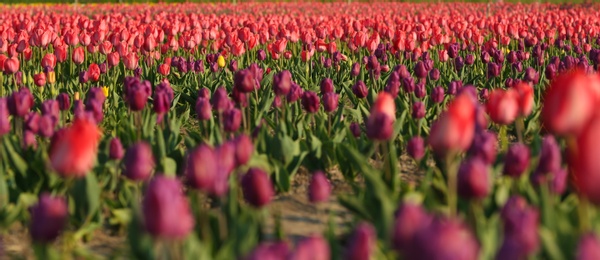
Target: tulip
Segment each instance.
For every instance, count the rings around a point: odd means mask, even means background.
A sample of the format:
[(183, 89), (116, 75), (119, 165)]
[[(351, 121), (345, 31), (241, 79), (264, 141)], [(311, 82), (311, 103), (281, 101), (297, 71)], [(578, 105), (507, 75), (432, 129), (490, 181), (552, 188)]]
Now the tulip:
[(210, 103), (208, 99), (206, 98), (199, 97), (197, 100), (195, 108), (198, 120), (208, 120), (213, 117), (212, 116), (212, 112)]
[(353, 77), (357, 77), (360, 73), (361, 67), (360, 63), (357, 62), (353, 64), (351, 70), (351, 74)]
[[(398, 96), (400, 89), (401, 82), (400, 81), (400, 77), (398, 73), (394, 71), (390, 75), (386, 84), (384, 91), (390, 94), (394, 97)], [(414, 89), (414, 87), (412, 86), (408, 88)], [(409, 84), (413, 84), (411, 83), (406, 83)]]
[(53, 68), (55, 68), (57, 60), (56, 56), (52, 53), (48, 53), (46, 54), (45, 54), (41, 61), (41, 66), (44, 68), (48, 67)]
[(483, 199), (489, 194), (491, 187), (491, 182), (489, 170), (487, 164), (479, 157), (472, 157), (462, 162), (458, 174), (458, 193), (461, 197), (469, 199)]
[(425, 155), (424, 140), (424, 139), (418, 136), (412, 138), (408, 141), (407, 148), (407, 154), (415, 160), (420, 161), (423, 157)]
[(374, 229), (369, 223), (363, 222), (358, 224), (349, 238), (347, 246), (345, 250), (345, 254), (343, 258), (350, 260), (359, 260), (370, 259), (375, 246), (376, 240), (376, 234)]
[(154, 112), (160, 115), (164, 114), (168, 112), (171, 106), (174, 96), (173, 90), (168, 82), (169, 81), (163, 81), (156, 86), (153, 95), (153, 104)]
[(594, 233), (589, 233), (583, 235), (580, 239), (577, 248), (575, 259), (580, 260), (587, 260), (600, 259), (600, 242), (597, 237)]
[(80, 65), (84, 62), (85, 54), (84, 49), (81, 45), (73, 50), (72, 56), (72, 60), (76, 65)]
[(320, 104), (320, 100), (316, 93), (311, 91), (305, 91), (302, 96), (302, 105), (305, 110), (309, 113), (316, 113), (319, 109)]
[(271, 182), (267, 173), (260, 169), (256, 168), (250, 168), (247, 172), (242, 178), (241, 182), (244, 198), (249, 204), (255, 207), (260, 208), (266, 205), (271, 201), (274, 196), (274, 191), (273, 186)]
[(216, 178), (218, 171), (217, 158), (213, 149), (205, 145), (200, 145), (199, 147), (195, 148), (189, 152), (186, 162), (185, 175), (189, 185), (193, 188), (201, 190), (209, 193), (213, 191)]
[(76, 118), (73, 124), (56, 132), (52, 137), (48, 154), (51, 166), (61, 177), (82, 177), (93, 168), (96, 158), (98, 145), (100, 138), (98, 127), (90, 121), (83, 118)]
[(449, 105), (447, 110), (441, 114), (437, 120), (433, 124), (430, 131), (428, 142), (436, 154), (443, 157), (448, 154), (456, 152), (465, 152), (470, 146), (474, 137), (475, 127), (475, 112), (476, 108), (471, 96), (467, 92), (463, 92), (455, 97), (455, 98)]
[(238, 130), (241, 124), (242, 116), (241, 112), (242, 113), (239, 109), (233, 108), (227, 110), (223, 112), (223, 129), (228, 132), (234, 132)]
[(498, 148), (498, 143), (496, 135), (492, 132), (484, 130), (484, 131), (477, 133), (474, 137), (473, 142), (470, 147), (468, 153), (472, 156), (481, 158), (486, 164), (490, 165), (495, 162)]
[(394, 249), (403, 252), (408, 251), (415, 237), (416, 233), (430, 225), (432, 218), (420, 205), (409, 202), (405, 202), (399, 207), (395, 215), (394, 226), (392, 230), (392, 241)]
[(19, 61), (15, 56), (4, 61), (4, 68), (3, 68), (5, 73), (10, 75), (15, 74), (18, 70), (19, 72), (20, 63)]
[(331, 185), (325, 174), (321, 171), (313, 172), (308, 188), (308, 197), (310, 202), (315, 203), (326, 202), (329, 198), (332, 190)]
[(439, 80), (440, 76), (440, 72), (437, 68), (433, 68), (430, 72), (429, 70), (429, 77), (432, 81), (436, 81)]
[(172, 240), (180, 240), (186, 237), (194, 229), (194, 219), (189, 206), (187, 199), (182, 192), (181, 183), (177, 180), (159, 175), (151, 181), (144, 195), (142, 203), (142, 209), (144, 220), (144, 226), (147, 232), (154, 237)]
[(120, 140), (118, 137), (115, 137), (111, 139), (109, 146), (109, 158), (113, 160), (120, 160), (124, 155), (124, 150)]
[(243, 69), (245, 70), (240, 70), (235, 73), (234, 80), (234, 88), (238, 89), (240, 92), (244, 93), (248, 93), (253, 91), (258, 88), (256, 85), (256, 81), (255, 76), (252, 71), (248, 69)]
[(329, 260), (331, 256), (331, 253), (328, 242), (322, 237), (317, 235), (313, 235), (303, 239), (297, 244), (296, 248), (289, 259), (292, 260)]
[(353, 85), (352, 90), (354, 94), (357, 98), (364, 98), (368, 95), (368, 91), (367, 87), (363, 81), (361, 80), (357, 80), (355, 84)]
[(7, 98), (0, 97), (0, 137), (6, 134), (10, 133), (11, 127), (9, 116), (7, 101)]
[(421, 79), (425, 79), (427, 76), (428, 72), (424, 65), (425, 64), (421, 61), (417, 62), (414, 69), (415, 75), (417, 78)]
[(329, 113), (330, 113), (336, 110), (338, 106), (339, 102), (339, 95), (333, 92), (326, 92), (323, 96), (323, 106), (325, 111)]
[(432, 221), (432, 223), (426, 227), (419, 230), (414, 236), (413, 242), (407, 251), (407, 259), (423, 260), (452, 259), (456, 259), (473, 260), (478, 259), (479, 253), (479, 245), (475, 237), (472, 233), (461, 221), (454, 219), (441, 219), (439, 218)]
[(324, 78), (320, 83), (320, 90), (322, 94), (327, 93), (334, 92), (334, 85), (332, 80), (328, 78)]
[(223, 87), (219, 87), (215, 92), (212, 97), (210, 101), (211, 104), (213, 109), (219, 112), (223, 112), (225, 110), (229, 109), (231, 105), (231, 101), (229, 100), (227, 92), (225, 88)]
[(135, 77), (127, 77), (125, 80), (124, 98), (129, 107), (134, 111), (140, 111), (144, 108), (146, 104), (148, 99), (152, 93), (152, 89), (151, 85), (149, 81), (141, 81)]
[(561, 152), (556, 140), (553, 136), (549, 135), (543, 138), (541, 148), (540, 157), (537, 169), (540, 173), (552, 173), (560, 170), (561, 166)]
[(138, 142), (128, 148), (125, 154), (123, 161), (124, 167), (123, 174), (128, 178), (134, 181), (143, 181), (149, 179), (154, 169), (155, 163), (154, 157), (152, 151), (152, 147), (148, 143), (144, 142)]
[(29, 228), (29, 232), (32, 240), (35, 242), (45, 244), (49, 243), (55, 240), (65, 228), (69, 217), (67, 202), (65, 198), (52, 196), (44, 192), (40, 197), (37, 204), (32, 207), (30, 211), (31, 215), (31, 219)]
[(439, 103), (443, 102), (444, 98), (444, 88), (440, 86), (433, 88), (431, 95), (431, 98), (434, 103)]
[[(501, 248), (499, 255), (503, 254), (518, 256), (517, 258), (522, 259), (536, 251), (539, 246), (538, 228), (539, 224), (539, 213), (534, 209), (529, 207), (523, 198), (514, 196), (510, 198), (504, 206), (501, 212), (501, 218), (504, 224), (504, 244)], [(502, 247), (509, 247), (504, 250), (506, 251), (510, 250), (513, 252), (504, 252)], [(510, 248), (509, 246), (511, 242), (516, 242)]]
[(594, 107), (599, 98), (600, 90), (600, 77), (596, 75), (592, 76), (588, 75), (581, 71), (574, 71), (561, 75), (553, 81), (545, 96), (541, 114), (541, 118), (544, 126), (550, 131), (558, 135), (563, 135), (576, 134), (588, 121), (594, 112)]
[(251, 157), (254, 151), (254, 146), (251, 139), (247, 135), (243, 134), (236, 137), (233, 141), (233, 142), (235, 146), (235, 165), (239, 167), (240, 166), (244, 165), (249, 162)]
[(511, 124), (517, 118), (519, 111), (519, 97), (517, 92), (513, 89), (506, 90), (498, 89), (494, 89), (489, 95), (486, 106), (486, 110), (493, 122), (500, 124), (505, 125)]
[(276, 95), (278, 96), (282, 96), (287, 95), (290, 91), (292, 84), (292, 77), (291, 73), (287, 70), (285, 70), (273, 76), (273, 89)]
[(170, 74), (170, 65), (168, 64), (164, 64), (159, 65), (158, 70), (159, 74), (166, 77), (167, 76)]
[(50, 115), (44, 115), (39, 119), (38, 126), (39, 124), (38, 134), (43, 137), (47, 137), (45, 138), (51, 137), (54, 133), (55, 128), (56, 124), (55, 123), (57, 122), (56, 118)]
[(355, 122), (354, 122), (350, 125), (350, 129), (354, 137), (360, 137), (362, 131), (359, 124)]
[(530, 157), (530, 152), (527, 146), (521, 143), (515, 143), (509, 147), (508, 151), (506, 154), (505, 159), (504, 170), (504, 174), (515, 178), (521, 176), (526, 169), (529, 165)]
[(393, 125), (396, 119), (396, 110), (394, 98), (386, 92), (381, 92), (378, 96), (376, 101), (371, 110), (371, 113), (368, 119), (366, 127), (367, 127), (367, 135), (370, 139), (381, 140), (387, 140), (391, 139), (393, 132)]
[(600, 205), (600, 167), (595, 156), (600, 150), (600, 139), (597, 138), (597, 134), (600, 130), (600, 114), (596, 113), (590, 120), (587, 125), (580, 132), (577, 137), (572, 140), (569, 144), (567, 156), (568, 160), (569, 169), (571, 173), (570, 179), (578, 195), (589, 200), (596, 205)]
[(290, 103), (296, 102), (299, 99), (303, 96), (303, 92), (304, 92), (300, 86), (297, 83), (293, 82), (292, 82), (291, 88), (289, 93), (286, 96), (287, 101)]
[(25, 116), (33, 106), (34, 104), (33, 96), (28, 88), (20, 88), (18, 91), (14, 92), (8, 97), (7, 102), (8, 109), (11, 115), (19, 117)]
[(271, 260), (286, 259), (290, 253), (288, 245), (284, 242), (278, 242), (276, 243), (264, 243), (259, 245), (243, 259), (247, 260)]

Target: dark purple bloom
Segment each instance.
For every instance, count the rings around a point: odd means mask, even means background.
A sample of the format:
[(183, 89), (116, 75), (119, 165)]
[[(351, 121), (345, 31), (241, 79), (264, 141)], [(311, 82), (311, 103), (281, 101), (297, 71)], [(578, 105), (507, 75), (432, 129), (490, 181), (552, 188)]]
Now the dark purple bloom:
[(29, 229), (30, 235), (33, 241), (40, 243), (47, 243), (51, 242), (57, 238), (66, 226), (69, 217), (67, 202), (63, 197), (54, 197), (45, 193), (41, 195), (37, 204), (31, 208), (31, 219)]
[(416, 97), (420, 99), (424, 98), (427, 94), (426, 86), (425, 85), (425, 81), (418, 82), (420, 83), (415, 84), (415, 88), (414, 93)]
[(359, 260), (370, 259), (370, 258), (375, 247), (376, 241), (377, 239), (375, 230), (372, 225), (366, 222), (361, 222), (363, 223), (358, 224), (353, 232), (349, 238), (345, 251), (344, 259), (351, 260)]
[(323, 100), (322, 98), (324, 110), (329, 113), (334, 111), (337, 109), (339, 101), (339, 95), (333, 92), (328, 92), (323, 95)]
[(368, 95), (368, 91), (367, 87), (363, 81), (361, 80), (357, 80), (357, 82), (353, 85), (352, 90), (356, 97), (359, 98), (364, 98)]
[(425, 105), (421, 102), (415, 102), (412, 107), (412, 117), (416, 119), (420, 119), (424, 117), (425, 117), (426, 111)]
[(331, 189), (332, 191), (331, 185), (328, 180), (326, 175), (321, 171), (317, 171), (312, 174), (308, 189), (308, 197), (310, 202), (315, 203), (324, 202), (328, 200), (331, 194)]
[(178, 180), (159, 175), (151, 181), (144, 195), (142, 206), (142, 210), (144, 218), (144, 224), (146, 231), (154, 237), (171, 240), (179, 240), (184, 238), (194, 229), (194, 219), (187, 200), (183, 193), (182, 185)]
[(360, 137), (362, 131), (359, 124), (355, 122), (354, 122), (350, 125), (350, 129), (354, 137)]
[(219, 174), (216, 154), (212, 148), (206, 145), (201, 145), (191, 150), (187, 156), (185, 168), (185, 174), (187, 182), (192, 188), (204, 191), (210, 193), (213, 191), (217, 174)]
[(56, 122), (57, 122), (56, 118), (50, 115), (43, 115), (39, 120), (39, 127), (38, 134), (43, 137), (49, 138), (50, 137), (54, 134), (55, 130)]
[(486, 164), (490, 165), (494, 163), (496, 159), (497, 151), (498, 147), (496, 135), (492, 132), (484, 130), (475, 135), (474, 139), (468, 152), (470, 156), (476, 157), (480, 157)]
[(123, 174), (128, 178), (134, 181), (141, 181), (149, 179), (154, 169), (155, 163), (152, 148), (148, 143), (144, 142), (139, 142), (129, 147), (126, 152), (123, 160), (124, 166)]
[(311, 91), (305, 91), (302, 96), (302, 105), (307, 112), (310, 113), (315, 113), (318, 111), (320, 104), (320, 100), (316, 93)]
[(35, 112), (30, 112), (25, 116), (24, 121), (24, 130), (30, 131), (34, 133), (37, 133), (39, 129), (39, 121), (40, 117), (39, 113)]
[(33, 96), (28, 88), (21, 87), (18, 91), (14, 92), (8, 97), (7, 102), (8, 109), (11, 115), (18, 117), (24, 117), (30, 110), (34, 104)]
[(357, 77), (360, 73), (361, 67), (360, 63), (356, 62), (352, 65), (351, 71), (351, 75), (354, 77)]
[(256, 85), (256, 81), (254, 73), (248, 69), (244, 69), (236, 72), (234, 78), (234, 88), (238, 89), (240, 92), (244, 93), (248, 93), (253, 91), (258, 88)]
[(118, 137), (115, 137), (111, 139), (109, 146), (109, 158), (113, 160), (120, 160), (124, 155), (124, 149), (120, 140)]
[(465, 224), (457, 219), (448, 219), (436, 218), (427, 226), (417, 231), (411, 244), (406, 251), (406, 259), (424, 260), (459, 259), (472, 260), (478, 259), (479, 253), (479, 245), (475, 237)]
[(457, 179), (458, 181), (458, 193), (461, 197), (469, 199), (480, 199), (484, 198), (489, 194), (491, 187), (491, 182), (489, 170), (487, 164), (479, 157), (472, 157), (463, 161), (460, 166)]
[(400, 85), (401, 83), (399, 74), (397, 72), (393, 71), (388, 78), (384, 91), (388, 93), (394, 97), (398, 96), (398, 94), (400, 90)]
[(247, 135), (243, 134), (236, 137), (233, 141), (233, 142), (235, 146), (235, 163), (238, 167), (247, 163), (250, 159), (251, 158), (254, 151), (254, 146), (251, 139)]
[(541, 148), (540, 157), (537, 169), (540, 173), (552, 173), (561, 169), (561, 153), (560, 148), (557, 143), (555, 138), (551, 135), (548, 135), (543, 138)]
[(421, 61), (420, 61), (415, 64), (414, 73), (415, 71), (415, 76), (420, 79), (423, 79), (427, 77), (428, 71), (425, 67), (424, 63)]
[(257, 51), (257, 59), (260, 61), (262, 61), (266, 59), (267, 55), (265, 51), (261, 49)]
[(327, 93), (334, 92), (334, 86), (333, 81), (329, 78), (324, 78), (320, 83), (320, 90), (322, 94)]
[(508, 151), (505, 156), (504, 173), (505, 174), (512, 177), (519, 177), (526, 170), (529, 165), (530, 159), (530, 152), (527, 146), (521, 143), (515, 143), (509, 147)]
[(392, 239), (393, 247), (397, 250), (403, 252), (408, 251), (414, 239), (416, 233), (430, 225), (432, 218), (421, 205), (409, 202), (404, 202), (398, 209), (395, 216)]
[(215, 92), (212, 97), (211, 100), (211, 104), (214, 110), (221, 112), (230, 108), (231, 108), (232, 105), (227, 93), (227, 90), (223, 87), (219, 87)]
[(141, 81), (135, 77), (127, 77), (125, 81), (124, 98), (129, 107), (134, 111), (139, 111), (143, 109), (152, 93), (152, 89), (151, 85), (149, 81)]
[(155, 113), (161, 115), (168, 112), (171, 106), (171, 102), (173, 101), (174, 95), (173, 90), (167, 80), (165, 80), (158, 84), (155, 88), (153, 99), (153, 106)]
[(274, 191), (273, 186), (271, 182), (267, 173), (260, 169), (256, 168), (252, 168), (242, 177), (241, 184), (245, 200), (251, 205), (255, 207), (260, 208), (264, 206), (270, 202), (274, 196)]
[(209, 100), (206, 98), (199, 97), (196, 102), (195, 109), (197, 116), (198, 120), (209, 120), (212, 116), (212, 109)]
[(57, 97), (56, 99), (59, 105), (59, 109), (62, 111), (66, 111), (70, 109), (70, 99), (68, 94), (66, 93), (60, 93)]
[(418, 161), (422, 159), (425, 154), (425, 143), (424, 139), (418, 136), (415, 136), (408, 141), (407, 148), (407, 152), (409, 156)]
[(273, 89), (276, 95), (280, 96), (287, 95), (290, 91), (292, 84), (292, 76), (290, 72), (288, 70), (284, 70), (277, 74), (273, 77)]
[(444, 92), (444, 88), (440, 86), (438, 86), (432, 89), (431, 98), (434, 103), (439, 103), (443, 102), (445, 93)]
[(233, 108), (223, 112), (223, 129), (228, 132), (234, 132), (238, 130), (241, 124), (242, 118), (242, 113), (239, 109), (235, 108)]
[(584, 235), (580, 238), (579, 243), (577, 247), (576, 258), (578, 260), (591, 260), (600, 259), (600, 241), (594, 233), (589, 233)]
[(433, 81), (437, 81), (440, 77), (440, 72), (437, 68), (433, 68), (429, 73), (429, 78)]

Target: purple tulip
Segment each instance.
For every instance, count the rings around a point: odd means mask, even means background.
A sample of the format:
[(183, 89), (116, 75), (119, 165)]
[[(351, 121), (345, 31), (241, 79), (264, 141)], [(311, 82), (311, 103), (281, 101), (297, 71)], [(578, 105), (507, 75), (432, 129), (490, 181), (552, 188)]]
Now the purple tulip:
[(149, 81), (141, 81), (135, 77), (127, 77), (125, 81), (124, 98), (129, 107), (134, 111), (139, 111), (143, 109), (152, 93), (152, 89), (151, 85)]
[(160, 115), (168, 112), (171, 106), (174, 96), (173, 90), (170, 85), (168, 81), (164, 80), (155, 87), (153, 98), (153, 104), (154, 112)]
[(390, 75), (385, 86), (384, 91), (390, 93), (393, 97), (397, 96), (400, 90), (401, 82), (399, 74), (397, 72), (393, 71)]
[(268, 204), (273, 198), (275, 193), (270, 179), (266, 172), (260, 169), (256, 168), (251, 168), (242, 178), (241, 184), (245, 200), (251, 205), (255, 207), (260, 208)]
[(478, 259), (479, 251), (479, 245), (476, 238), (468, 228), (460, 221), (456, 219), (448, 219), (436, 218), (426, 227), (419, 230), (414, 236), (413, 242), (406, 252), (407, 259), (422, 260), (460, 259), (467, 260), (473, 260)]
[(333, 81), (329, 78), (324, 78), (320, 83), (320, 88), (321, 94), (330, 93), (330, 92), (334, 92), (334, 86)]
[(288, 246), (285, 242), (278, 242), (274, 243), (263, 243), (259, 245), (254, 249), (243, 259), (246, 260), (277, 260), (286, 259), (290, 253), (290, 250)]
[(238, 69), (238, 62), (235, 60), (231, 60), (228, 67), (231, 72), (236, 72)]
[(289, 103), (293, 103), (295, 102), (303, 96), (303, 92), (302, 88), (297, 84), (298, 83), (292, 82), (291, 88), (289, 92), (286, 97), (286, 98)]
[(356, 62), (352, 65), (351, 71), (351, 75), (354, 77), (357, 77), (360, 73), (361, 67), (360, 63)]
[(119, 138), (117, 137), (115, 137), (111, 139), (109, 146), (109, 158), (113, 160), (119, 160), (123, 158), (124, 154), (124, 150), (121, 142)]
[(247, 135), (243, 134), (238, 136), (233, 140), (233, 142), (235, 146), (235, 163), (237, 167), (244, 165), (250, 160), (254, 151), (254, 146), (251, 139)]
[(407, 152), (409, 156), (418, 161), (422, 159), (425, 154), (425, 143), (424, 139), (418, 136), (415, 136), (408, 141), (407, 148)]
[(219, 87), (212, 96), (211, 101), (212, 108), (217, 111), (221, 112), (225, 110), (230, 109), (232, 105), (227, 93), (227, 90), (223, 87)]
[(425, 117), (426, 111), (425, 105), (421, 102), (414, 102), (412, 106), (412, 117), (415, 119), (421, 119)]
[(238, 130), (241, 124), (242, 118), (242, 113), (239, 109), (235, 108), (234, 108), (224, 111), (223, 114), (223, 129), (228, 132), (234, 132)]
[(500, 213), (504, 224), (504, 241), (516, 242), (513, 248), (509, 248), (512, 250), (511, 255), (517, 255), (519, 259), (524, 258), (536, 251), (540, 243), (538, 234), (539, 218), (539, 214), (537, 210), (529, 207), (523, 198), (519, 197), (512, 197), (507, 202)]
[(60, 234), (66, 226), (69, 216), (67, 202), (65, 198), (61, 197), (54, 197), (44, 192), (40, 197), (38, 203), (30, 209), (31, 219), (29, 228), (29, 232), (32, 240), (38, 243), (49, 243), (55, 240)]
[(85, 106), (85, 111), (89, 113), (93, 116), (93, 118), (96, 123), (100, 123), (103, 119), (104, 114), (103, 113), (103, 103), (97, 100), (93, 99)]
[(42, 115), (46, 115), (50, 116), (56, 120), (58, 120), (60, 115), (60, 111), (59, 102), (55, 100), (51, 99), (50, 99), (43, 102), (41, 107), (41, 111)]
[(39, 128), (38, 133), (40, 136), (48, 138), (53, 136), (54, 132), (55, 132), (56, 120), (53, 116), (49, 115), (43, 115), (39, 120)]
[(370, 258), (375, 247), (376, 239), (377, 239), (375, 230), (372, 225), (366, 222), (361, 222), (363, 223), (358, 224), (349, 238), (345, 251), (344, 259), (351, 260), (359, 260), (370, 259)]
[(580, 238), (579, 243), (577, 247), (576, 258), (578, 260), (591, 260), (600, 259), (600, 241), (594, 233), (589, 233), (584, 235)]
[(331, 185), (325, 174), (321, 171), (315, 171), (312, 175), (308, 188), (308, 197), (310, 202), (315, 203), (325, 202), (329, 199), (332, 190)]
[(11, 115), (18, 117), (24, 117), (30, 110), (34, 104), (33, 96), (28, 88), (21, 87), (18, 91), (14, 92), (8, 97), (7, 102), (8, 109)]
[(357, 80), (355, 84), (353, 85), (352, 90), (354, 94), (357, 98), (364, 98), (368, 95), (368, 91), (367, 87), (363, 81), (361, 80)]
[(537, 171), (541, 173), (552, 173), (561, 169), (561, 152), (556, 140), (552, 135), (548, 135), (543, 138), (542, 142), (539, 162), (537, 167)]
[(415, 66), (414, 70), (416, 78), (422, 79), (426, 78), (428, 73), (427, 69), (425, 67), (424, 63), (421, 61), (420, 61), (415, 64)]
[(355, 122), (354, 122), (350, 125), (350, 129), (354, 137), (360, 137), (362, 131), (359, 124)]
[(444, 92), (444, 88), (440, 86), (438, 86), (432, 89), (431, 98), (434, 103), (439, 103), (443, 102), (445, 93)]
[(389, 140), (393, 134), (394, 122), (392, 118), (383, 113), (374, 113), (376, 114), (371, 114), (366, 126), (367, 131), (367, 135), (369, 139), (376, 140)]
[(213, 149), (206, 145), (201, 145), (189, 152), (186, 162), (185, 174), (188, 184), (193, 188), (207, 192), (212, 192), (218, 171), (217, 158)]
[(39, 128), (39, 121), (40, 117), (39, 113), (35, 112), (29, 112), (25, 117), (24, 126), (24, 130), (33, 132), (34, 133), (38, 132)]
[(440, 72), (437, 68), (433, 68), (429, 73), (429, 77), (432, 81), (436, 81), (439, 80), (440, 76)]
[(472, 54), (467, 54), (465, 57), (465, 64), (468, 65), (473, 65), (475, 61), (475, 56)]
[(486, 164), (490, 165), (494, 163), (496, 159), (497, 152), (498, 146), (496, 135), (494, 133), (484, 130), (476, 134), (470, 148), (468, 152), (470, 156), (481, 158)]
[(266, 59), (267, 55), (265, 51), (261, 49), (257, 51), (257, 59), (260, 61), (262, 61)]
[(11, 127), (7, 102), (7, 98), (0, 98), (0, 136), (10, 133)]
[(287, 95), (290, 91), (292, 84), (292, 76), (290, 72), (291, 71), (285, 70), (273, 76), (273, 89), (276, 95), (279, 96), (283, 96)]
[(521, 143), (515, 143), (509, 147), (507, 154), (506, 152), (504, 167), (504, 174), (513, 177), (518, 177), (522, 175), (529, 165), (530, 159), (530, 152), (527, 146)]
[(255, 77), (254, 73), (248, 69), (244, 69), (236, 72), (234, 76), (234, 88), (238, 89), (240, 92), (244, 93), (248, 93), (253, 91), (257, 89)]
[(89, 79), (89, 75), (88, 75), (87, 71), (81, 71), (79, 74), (79, 81), (82, 85), (83, 84), (87, 83)]
[(322, 237), (317, 235), (313, 235), (303, 239), (297, 245), (289, 260), (330, 260), (331, 254), (328, 242)]
[(66, 93), (60, 93), (57, 97), (56, 99), (59, 105), (59, 109), (62, 111), (66, 111), (70, 109), (70, 99), (68, 94)]
[(410, 77), (404, 78), (402, 80), (402, 86), (404, 90), (406, 93), (410, 93), (414, 92), (415, 88), (415, 83), (413, 78), (409, 76)]
[(399, 207), (395, 215), (394, 226), (392, 232), (392, 241), (394, 249), (403, 252), (408, 250), (415, 237), (416, 233), (430, 225), (432, 218), (423, 208), (421, 205), (415, 204), (410, 202), (406, 202)]
[(187, 200), (182, 191), (182, 185), (178, 180), (159, 175), (151, 181), (144, 195), (142, 206), (142, 210), (144, 218), (144, 224), (146, 231), (154, 237), (172, 240), (180, 240), (186, 237), (194, 228), (194, 219)]
[(484, 198), (489, 194), (491, 187), (491, 176), (487, 164), (479, 157), (471, 157), (461, 163), (458, 174), (458, 185), (457, 183), (458, 193), (461, 197), (469, 199), (480, 199)]
[(416, 84), (415, 85), (414, 93), (416, 97), (420, 99), (424, 98), (427, 94), (426, 86), (425, 85), (425, 81), (422, 81)]
[(539, 81), (539, 74), (534, 68), (528, 67), (525, 71), (524, 80), (530, 82), (534, 84), (537, 84)]
[(211, 119), (212, 117), (212, 109), (209, 100), (206, 98), (199, 97), (196, 102), (195, 109), (197, 116), (198, 120), (202, 120), (202, 121)]
[(149, 179), (154, 169), (155, 162), (151, 146), (147, 143), (142, 141), (132, 145), (128, 148), (126, 152), (123, 160), (124, 166), (123, 174), (128, 178), (134, 181), (141, 181)]
[(248, 106), (248, 98), (247, 93), (243, 93), (238, 90), (239, 89), (234, 88), (232, 92), (232, 99), (234, 100), (238, 107), (242, 108)]
[(339, 95), (333, 92), (328, 92), (323, 95), (323, 100), (322, 98), (324, 110), (329, 113), (330, 113), (336, 110), (338, 106), (339, 102)]
[(319, 109), (320, 104), (320, 100), (316, 93), (311, 91), (305, 91), (302, 96), (302, 105), (305, 110), (309, 113), (316, 113)]
[(449, 57), (453, 59), (457, 57), (458, 56), (459, 46), (457, 43), (453, 43), (455, 44), (450, 44), (447, 49), (448, 55)]

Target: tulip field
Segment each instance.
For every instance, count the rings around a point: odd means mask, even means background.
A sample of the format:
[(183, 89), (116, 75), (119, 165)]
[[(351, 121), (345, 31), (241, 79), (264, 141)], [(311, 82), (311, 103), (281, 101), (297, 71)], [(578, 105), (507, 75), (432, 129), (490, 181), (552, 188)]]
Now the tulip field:
[(600, 259), (600, 73), (600, 4), (426, 3), (209, 3), (0, 5), (0, 259), (263, 259), (267, 260), (388, 259), (442, 260), (499, 259)]

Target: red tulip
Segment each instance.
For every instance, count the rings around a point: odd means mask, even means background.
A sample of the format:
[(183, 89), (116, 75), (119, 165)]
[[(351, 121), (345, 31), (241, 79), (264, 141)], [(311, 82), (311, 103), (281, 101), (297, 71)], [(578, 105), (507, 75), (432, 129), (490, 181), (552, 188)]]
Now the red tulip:
[(85, 118), (81, 117), (75, 119), (73, 124), (56, 132), (52, 138), (49, 151), (49, 158), (51, 166), (57, 173), (63, 177), (83, 177), (87, 172), (91, 170), (95, 163), (100, 136), (98, 128), (94, 123)]
[(596, 113), (590, 120), (588, 124), (581, 130), (575, 141), (570, 144), (568, 148), (568, 162), (571, 176), (571, 180), (578, 194), (588, 199), (596, 205), (600, 205), (600, 160), (597, 159), (597, 156), (600, 152), (600, 137), (598, 134), (600, 131), (600, 114)]
[(41, 63), (42, 67), (44, 68), (48, 67), (53, 68), (55, 68), (57, 60), (57, 59), (55, 55), (51, 53), (48, 53), (42, 58)]
[(475, 105), (472, 98), (468, 92), (462, 92), (450, 103), (447, 110), (434, 122), (429, 135), (428, 141), (435, 153), (441, 156), (454, 152), (463, 152), (467, 150), (472, 142), (475, 130)]
[(577, 70), (560, 75), (552, 82), (544, 97), (544, 105), (541, 112), (541, 117), (544, 127), (554, 134), (563, 135), (577, 134), (582, 129), (592, 116), (600, 98), (600, 78), (597, 74), (591, 75), (587, 75), (584, 71)]
[(33, 74), (33, 79), (36, 86), (41, 87), (45, 85), (46, 83), (46, 74), (44, 73), (39, 73), (34, 75)]
[(519, 97), (517, 92), (513, 89), (506, 90), (498, 89), (494, 89), (490, 94), (486, 106), (486, 110), (493, 122), (504, 125), (512, 124), (518, 115), (519, 111)]
[(74, 49), (72, 55), (72, 60), (75, 64), (79, 65), (83, 63), (85, 58), (85, 53), (84, 48), (80, 46)]
[(528, 116), (532, 111), (534, 103), (534, 91), (532, 86), (531, 85), (524, 82), (521, 82), (514, 87), (518, 94), (519, 111), (519, 115), (522, 116)]
[(19, 71), (20, 64), (19, 60), (15, 57), (11, 58), (10, 58), (4, 61), (4, 72), (7, 74), (13, 74)]
[(95, 82), (98, 81), (101, 73), (100, 72), (100, 67), (95, 63), (91, 63), (87, 71), (89, 80), (91, 80)]

